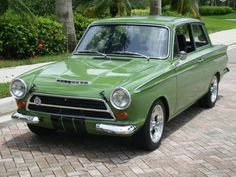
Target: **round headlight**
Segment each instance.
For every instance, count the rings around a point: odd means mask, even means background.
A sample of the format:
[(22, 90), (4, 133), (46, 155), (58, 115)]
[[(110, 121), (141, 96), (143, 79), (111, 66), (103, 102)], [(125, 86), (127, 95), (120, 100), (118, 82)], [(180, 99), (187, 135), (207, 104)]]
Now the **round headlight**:
[(131, 102), (131, 97), (129, 93), (126, 89), (122, 88), (116, 88), (111, 94), (110, 99), (112, 106), (117, 109), (122, 110), (128, 108)]
[(10, 91), (11, 95), (17, 99), (20, 99), (24, 98), (27, 92), (27, 87), (24, 81), (20, 79), (17, 79), (13, 80), (10, 86)]

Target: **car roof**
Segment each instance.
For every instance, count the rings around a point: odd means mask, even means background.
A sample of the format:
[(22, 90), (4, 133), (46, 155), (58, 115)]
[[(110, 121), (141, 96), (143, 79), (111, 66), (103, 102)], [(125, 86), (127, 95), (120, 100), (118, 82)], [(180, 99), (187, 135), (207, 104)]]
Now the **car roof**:
[(183, 23), (200, 22), (202, 21), (196, 19), (190, 18), (177, 17), (165, 16), (132, 16), (130, 17), (124, 17), (105, 19), (93, 22), (93, 24), (108, 24), (125, 23), (143, 24), (145, 24), (162, 25), (172, 27)]

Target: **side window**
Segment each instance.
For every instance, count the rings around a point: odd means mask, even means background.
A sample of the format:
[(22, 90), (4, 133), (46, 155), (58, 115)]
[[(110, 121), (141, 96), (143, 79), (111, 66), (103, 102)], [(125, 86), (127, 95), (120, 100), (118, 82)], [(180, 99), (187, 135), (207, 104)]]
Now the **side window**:
[(185, 24), (185, 25), (178, 26), (176, 29), (176, 33), (174, 47), (174, 56), (176, 56), (177, 55), (179, 51), (184, 51), (188, 53), (189, 53), (195, 50), (194, 47), (194, 43), (192, 38), (190, 34), (191, 34), (191, 26), (189, 24)]
[(193, 31), (193, 35), (195, 43), (196, 48), (198, 48), (206, 45), (209, 44), (209, 43), (203, 29), (203, 26), (200, 24), (193, 24), (192, 27)]

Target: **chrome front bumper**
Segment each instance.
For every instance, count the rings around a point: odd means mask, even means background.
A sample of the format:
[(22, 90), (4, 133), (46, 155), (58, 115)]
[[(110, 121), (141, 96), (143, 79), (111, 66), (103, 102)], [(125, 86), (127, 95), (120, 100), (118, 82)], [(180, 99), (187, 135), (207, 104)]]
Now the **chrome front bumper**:
[(18, 120), (23, 121), (29, 123), (35, 123), (33, 124), (39, 123), (39, 117), (35, 116), (30, 116), (21, 114), (17, 112), (16, 112), (12, 114), (11, 118), (15, 120)]
[(96, 124), (96, 130), (99, 131), (100, 131), (113, 134), (122, 135), (132, 135), (135, 131), (136, 130), (136, 126), (132, 125), (124, 125), (126, 126), (117, 125), (101, 124)]

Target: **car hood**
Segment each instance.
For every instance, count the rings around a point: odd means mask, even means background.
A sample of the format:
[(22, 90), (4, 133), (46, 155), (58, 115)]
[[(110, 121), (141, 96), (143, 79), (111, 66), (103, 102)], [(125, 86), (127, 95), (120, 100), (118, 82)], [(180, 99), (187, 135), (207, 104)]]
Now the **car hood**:
[(148, 74), (147, 70), (150, 70), (154, 67), (160, 65), (161, 62), (155, 61), (156, 62), (151, 61), (149, 62), (144, 59), (120, 59), (106, 59), (99, 57), (81, 57), (79, 58), (72, 58), (59, 62), (49, 65), (38, 72), (32, 84), (36, 84), (36, 91), (38, 92), (71, 95), (77, 95), (82, 93), (83, 96), (89, 96), (94, 92), (98, 93), (102, 91), (106, 91), (111, 92), (112, 89), (119, 86), (125, 87), (125, 84), (132, 82), (132, 78), (142, 77), (143, 74)]

